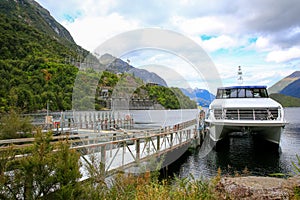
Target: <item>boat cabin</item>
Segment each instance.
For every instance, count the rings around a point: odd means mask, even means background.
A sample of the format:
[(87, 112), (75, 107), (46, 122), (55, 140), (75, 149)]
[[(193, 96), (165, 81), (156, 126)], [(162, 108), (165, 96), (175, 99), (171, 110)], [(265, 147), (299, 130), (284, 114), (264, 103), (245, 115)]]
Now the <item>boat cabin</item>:
[(216, 99), (238, 98), (268, 98), (268, 94), (267, 91), (266, 86), (234, 86), (230, 87), (224, 87), (218, 88), (217, 92)]

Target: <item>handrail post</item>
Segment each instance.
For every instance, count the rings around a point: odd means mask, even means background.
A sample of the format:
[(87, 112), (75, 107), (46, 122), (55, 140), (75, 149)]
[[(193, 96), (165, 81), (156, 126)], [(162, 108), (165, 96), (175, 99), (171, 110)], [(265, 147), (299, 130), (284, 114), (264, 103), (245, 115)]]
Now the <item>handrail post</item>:
[(103, 176), (105, 173), (105, 169), (106, 155), (106, 145), (102, 145), (104, 146), (101, 146), (101, 153), (100, 168), (100, 172)]
[(179, 135), (179, 140), (181, 144), (182, 142), (182, 132), (180, 130)]
[(157, 153), (160, 149), (160, 135), (158, 135), (157, 138)]
[(137, 139), (136, 142), (136, 160), (138, 160), (139, 162), (140, 158), (140, 139)]

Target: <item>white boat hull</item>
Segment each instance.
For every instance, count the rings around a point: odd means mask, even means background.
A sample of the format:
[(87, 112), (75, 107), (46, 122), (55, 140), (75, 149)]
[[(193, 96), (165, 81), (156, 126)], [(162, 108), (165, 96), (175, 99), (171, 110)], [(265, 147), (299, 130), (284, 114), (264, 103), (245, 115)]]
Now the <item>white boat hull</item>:
[(253, 123), (253, 121), (244, 121), (224, 120), (220, 120), (212, 122), (207, 121), (208, 124), (209, 122), (209, 133), (211, 139), (215, 142), (217, 142), (228, 136), (229, 133), (234, 132), (240, 132), (249, 131), (254, 134), (261, 138), (273, 143), (278, 144), (280, 143), (280, 140), (281, 134), (286, 123), (278, 121), (263, 121), (258, 123), (258, 122)]

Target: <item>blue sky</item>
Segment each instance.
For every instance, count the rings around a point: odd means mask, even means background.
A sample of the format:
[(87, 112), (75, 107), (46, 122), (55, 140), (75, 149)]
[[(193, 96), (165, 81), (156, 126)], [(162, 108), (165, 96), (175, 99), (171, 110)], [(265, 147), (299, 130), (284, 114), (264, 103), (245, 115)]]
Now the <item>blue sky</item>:
[[(237, 84), (237, 67), (242, 66), (245, 84), (257, 84), (271, 86), (280, 79), (300, 69), (300, 2), (296, 0), (238, 0), (234, 1), (224, 0), (213, 0), (209, 1), (199, 0), (180, 0), (176, 1), (164, 0), (141, 1), (137, 0), (66, 0), (62, 1), (46, 0), (37, 0), (42, 6), (49, 10), (53, 17), (67, 28), (77, 43), (81, 46), (92, 52), (100, 45), (111, 38), (128, 31), (146, 28), (155, 28), (177, 32), (192, 40), (204, 49), (213, 62), (220, 75), (223, 85)], [(143, 68), (154, 71), (164, 78), (170, 86), (182, 86), (183, 82), (185, 87), (196, 87), (201, 88), (206, 87), (205, 81), (194, 73), (190, 63), (179, 57), (162, 50), (141, 50), (137, 52), (124, 54), (123, 59), (129, 59), (132, 66)], [(175, 73), (166, 73), (166, 69), (170, 71)], [(175, 78), (180, 77), (181, 81)], [(158, 66), (162, 66), (160, 71)]]

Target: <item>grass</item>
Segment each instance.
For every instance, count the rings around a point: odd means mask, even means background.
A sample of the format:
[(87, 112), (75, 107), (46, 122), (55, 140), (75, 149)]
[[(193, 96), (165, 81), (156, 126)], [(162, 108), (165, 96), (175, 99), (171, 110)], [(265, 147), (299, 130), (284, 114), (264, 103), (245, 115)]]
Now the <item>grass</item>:
[(188, 200), (211, 199), (219, 199), (214, 189), (216, 185), (214, 184), (218, 182), (217, 178), (212, 180), (208, 180), (196, 179), (191, 175), (187, 178), (180, 178), (176, 177), (172, 180), (159, 180), (156, 175), (153, 176), (148, 172), (144, 174), (139, 176), (119, 173), (121, 174), (116, 175), (109, 185), (111, 185), (111, 187), (102, 184), (96, 185), (87, 183), (88, 187), (82, 187), (86, 189), (81, 191), (81, 195), (79, 199), (104, 199), (109, 200), (111, 199), (128, 200), (136, 199), (141, 200), (181, 200), (183, 199)]

